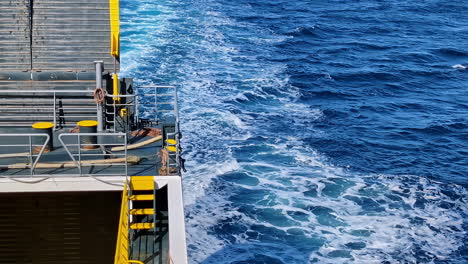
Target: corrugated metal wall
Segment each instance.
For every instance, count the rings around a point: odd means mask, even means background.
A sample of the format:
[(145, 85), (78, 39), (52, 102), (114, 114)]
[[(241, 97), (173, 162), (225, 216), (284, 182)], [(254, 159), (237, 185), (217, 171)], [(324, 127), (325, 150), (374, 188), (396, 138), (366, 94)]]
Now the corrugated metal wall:
[(35, 122), (54, 122), (54, 112), (58, 125), (69, 126), (75, 126), (77, 121), (86, 120), (96, 120), (96, 104), (90, 95), (95, 88), (95, 80), (88, 81), (84, 80), (62, 81), (28, 81), (0, 81), (0, 90), (14, 90), (18, 91), (25, 90), (87, 90), (91, 92), (85, 95), (81, 93), (58, 93), (55, 102), (56, 113), (54, 110), (54, 102), (52, 94), (30, 93), (11, 93), (7, 95), (1, 95), (0, 98), (0, 127), (5, 126), (9, 127), (13, 125), (28, 126)]
[(0, 264), (20, 263), (25, 264), (82, 264), (113, 263), (120, 210), (121, 192), (76, 192), (74, 193), (34, 193), (0, 194), (0, 259)]
[(50, 89), (57, 90), (72, 90), (70, 89), (79, 90), (94, 90), (95, 86), (95, 81), (42, 81), (38, 82), (28, 81), (0, 81), (0, 89), (25, 90), (46, 90)]
[(107, 70), (113, 68), (113, 59), (110, 53), (110, 32), (109, 9), (109, 0), (33, 0), (33, 7), (32, 59), (34, 71), (40, 70), (45, 71), (51, 70), (58, 71), (94, 71), (94, 66), (93, 62), (96, 60), (103, 60)]
[[(71, 72), (94, 71), (94, 61), (103, 59), (107, 72), (113, 69), (114, 60), (110, 53), (110, 35), (109, 0), (0, 0), (0, 72), (35, 71), (60, 71)], [(32, 20), (32, 33), (30, 31), (30, 24)], [(33, 6), (30, 11), (30, 2)], [(30, 17), (32, 11), (32, 19)]]
[(30, 43), (29, 16), (29, 0), (18, 0), (14, 1), (6, 0), (0, 0), (0, 71), (28, 71), (31, 67)]
[[(95, 61), (99, 60), (104, 61), (105, 72), (114, 72), (114, 59), (110, 53), (110, 25), (109, 0), (0, 0), (0, 90), (87, 90), (91, 91), (95, 89)], [(54, 103), (52, 95), (18, 94), (0, 94), (0, 126), (29, 126), (32, 122), (41, 121), (51, 122), (54, 118)], [(74, 126), (76, 121), (96, 118), (95, 103), (89, 95), (85, 96), (81, 93), (73, 94), (69, 93), (58, 96), (60, 123), (64, 125)], [(105, 74), (103, 87), (107, 88), (110, 78), (110, 74)], [(35, 106), (43, 107), (43, 111), (36, 111)], [(115, 70), (119, 70), (119, 65), (117, 61)]]

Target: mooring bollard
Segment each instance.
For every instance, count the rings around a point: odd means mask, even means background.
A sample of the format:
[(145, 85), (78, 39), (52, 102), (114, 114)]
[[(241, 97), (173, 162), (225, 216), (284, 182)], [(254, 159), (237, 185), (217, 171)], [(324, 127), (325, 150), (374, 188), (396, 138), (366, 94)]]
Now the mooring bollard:
[[(33, 128), (35, 133), (42, 134), (48, 134), (50, 138), (50, 139), (44, 150), (44, 153), (49, 152), (53, 150), (53, 132), (54, 124), (50, 122), (37, 122), (32, 125), (32, 129)], [(38, 136), (36, 137), (32, 137), (31, 141), (33, 146), (33, 153), (37, 154), (38, 153), (39, 153), (43, 146), (46, 139), (47, 138), (42, 136)]]
[[(82, 135), (84, 136), (80, 136), (80, 140), (81, 148), (84, 149), (95, 149), (99, 147), (97, 144), (97, 136), (95, 135)], [(93, 120), (84, 120), (77, 123), (80, 128), (80, 133), (97, 133), (97, 130), (98, 122)]]

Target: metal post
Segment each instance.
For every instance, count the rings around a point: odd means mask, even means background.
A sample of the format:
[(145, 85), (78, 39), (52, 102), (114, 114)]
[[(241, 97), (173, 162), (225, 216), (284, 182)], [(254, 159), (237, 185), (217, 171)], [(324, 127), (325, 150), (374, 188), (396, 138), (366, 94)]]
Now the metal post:
[(57, 124), (56, 117), (57, 119), (56, 106), (56, 93), (54, 90), (53, 95), (53, 105), (54, 109), (53, 112), (54, 118), (53, 117), (54, 128), (54, 132), (57, 126)]
[(77, 135), (76, 133), (78, 140), (78, 156), (79, 160), (78, 163), (79, 175), (82, 176), (82, 172), (81, 159), (81, 142), (80, 133), (78, 133)]
[(157, 88), (156, 86), (152, 89), (154, 89), (154, 101), (155, 99), (154, 106), (154, 110), (155, 116), (154, 120), (159, 121), (158, 105), (157, 96), (158, 96), (157, 92)]
[(136, 94), (134, 99), (135, 101), (134, 108), (135, 106), (135, 112), (134, 110), (135, 115), (134, 116), (135, 120), (134, 121), (136, 125), (137, 123), (138, 128), (140, 127), (139, 120), (139, 96), (137, 95)]
[(128, 160), (127, 151), (128, 153), (127, 144), (127, 134), (125, 134), (124, 139), (125, 153), (124, 157), (125, 155), (125, 175), (127, 178), (128, 174)]
[(32, 167), (33, 163), (33, 152), (32, 143), (32, 139), (31, 135), (28, 136), (29, 140), (29, 155), (30, 173), (31, 177), (33, 176), (34, 172), (33, 165)]
[[(102, 79), (103, 65), (103, 61), (95, 61), (96, 71), (96, 89), (102, 89)], [(103, 131), (103, 107), (102, 103), (97, 103), (97, 123), (98, 121), (97, 131), (98, 133), (102, 133)]]
[(178, 91), (177, 86), (174, 86), (174, 108), (176, 121), (175, 124), (175, 130), (176, 150), (176, 166), (179, 173), (180, 173), (181, 169), (180, 162), (180, 155), (179, 151), (180, 141), (181, 136), (180, 138), (179, 117), (178, 98)]

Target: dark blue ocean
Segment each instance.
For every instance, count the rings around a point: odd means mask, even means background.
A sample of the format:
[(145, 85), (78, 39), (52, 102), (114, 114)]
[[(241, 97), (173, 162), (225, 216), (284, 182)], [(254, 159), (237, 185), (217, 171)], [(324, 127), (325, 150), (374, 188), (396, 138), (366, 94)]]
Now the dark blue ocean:
[(121, 0), (123, 74), (135, 77), (137, 84), (172, 84), (179, 87), (184, 154), (188, 171), (184, 177), (188, 248), (191, 263), (241, 264), (322, 263), (467, 263), (468, 197), (468, 2), (440, 0), (403, 1), (285, 0)]

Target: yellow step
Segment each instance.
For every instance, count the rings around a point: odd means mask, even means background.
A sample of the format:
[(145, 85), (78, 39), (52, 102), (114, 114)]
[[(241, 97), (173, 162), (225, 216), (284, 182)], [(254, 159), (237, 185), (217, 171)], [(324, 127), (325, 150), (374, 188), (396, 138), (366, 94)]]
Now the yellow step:
[(146, 229), (150, 229), (154, 228), (154, 223), (132, 223), (134, 224), (130, 224), (130, 228), (134, 230)]
[(154, 213), (154, 209), (150, 208), (143, 208), (141, 209), (132, 209), (130, 210), (130, 214), (135, 215), (153, 215)]
[(174, 146), (168, 146), (165, 148), (171, 152), (176, 152), (177, 150), (178, 149)]
[(166, 142), (170, 145), (176, 145), (177, 143), (178, 142), (174, 139), (167, 139)]
[(130, 180), (130, 185), (132, 190), (154, 190), (155, 186), (154, 181), (154, 176), (132, 176)]
[(129, 199), (133, 201), (149, 201), (154, 200), (154, 195), (150, 194), (148, 195), (131, 195)]

